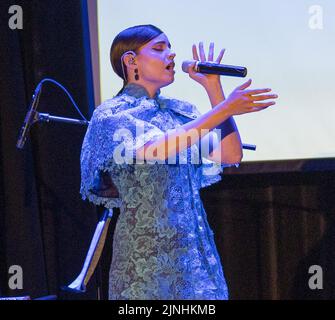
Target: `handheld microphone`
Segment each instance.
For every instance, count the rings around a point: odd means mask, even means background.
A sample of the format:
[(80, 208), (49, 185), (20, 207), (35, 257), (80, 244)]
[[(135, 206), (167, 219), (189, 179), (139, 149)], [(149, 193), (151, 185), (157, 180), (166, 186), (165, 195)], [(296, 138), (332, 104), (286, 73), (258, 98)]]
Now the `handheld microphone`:
[(219, 64), (212, 62), (191, 61), (184, 61), (182, 64), (182, 70), (187, 73), (188, 73), (188, 69), (190, 65), (192, 65), (196, 62), (193, 68), (196, 72), (208, 74), (214, 74), (228, 76), (241, 77), (245, 77), (247, 74), (247, 68), (239, 66), (236, 66)]
[(18, 149), (22, 149), (24, 147), (27, 137), (30, 128), (35, 121), (36, 110), (37, 108), (39, 98), (41, 91), (41, 85), (39, 85), (36, 89), (32, 98), (31, 106), (27, 114), (26, 115), (23, 125), (20, 132), (18, 140), (16, 146)]

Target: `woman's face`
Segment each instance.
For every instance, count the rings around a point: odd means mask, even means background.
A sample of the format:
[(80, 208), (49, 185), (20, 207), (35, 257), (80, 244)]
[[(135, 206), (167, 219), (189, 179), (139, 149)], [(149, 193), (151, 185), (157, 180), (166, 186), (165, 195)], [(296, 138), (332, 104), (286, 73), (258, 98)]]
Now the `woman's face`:
[(136, 57), (137, 59), (137, 65), (139, 77), (142, 84), (154, 85), (158, 88), (168, 85), (174, 81), (174, 73), (175, 75), (174, 67), (175, 65), (173, 60), (176, 55), (175, 53), (171, 51), (171, 45), (166, 35), (163, 33), (158, 36), (150, 41), (140, 48)]

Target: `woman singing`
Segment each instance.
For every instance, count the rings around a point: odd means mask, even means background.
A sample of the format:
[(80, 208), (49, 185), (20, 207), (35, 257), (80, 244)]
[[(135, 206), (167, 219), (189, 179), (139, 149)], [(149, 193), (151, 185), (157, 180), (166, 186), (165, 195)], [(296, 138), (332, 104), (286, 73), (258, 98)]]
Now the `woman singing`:
[[(107, 208), (121, 208), (114, 233), (113, 252), (109, 281), (109, 298), (113, 300), (124, 299), (228, 299), (228, 291), (220, 259), (198, 190), (220, 180), (220, 173), (225, 166), (236, 165), (243, 159), (241, 142), (233, 116), (262, 110), (274, 104), (275, 95), (268, 92), (272, 89), (249, 90), (250, 80), (238, 87), (225, 99), (219, 76), (196, 73), (191, 65), (188, 70), (189, 76), (200, 84), (207, 92), (212, 109), (201, 115), (195, 106), (187, 102), (163, 96), (160, 89), (174, 82), (174, 53), (168, 38), (160, 29), (152, 25), (140, 25), (125, 29), (115, 37), (111, 47), (111, 62), (113, 69), (124, 81), (123, 87), (115, 97), (102, 103), (94, 112), (83, 143), (81, 158), (82, 181), (81, 188), (82, 197)], [(207, 59), (201, 42), (198, 48), (193, 44), (193, 60), (214, 61), (214, 44), (210, 45)], [(221, 50), (215, 62), (220, 63), (225, 50)]]

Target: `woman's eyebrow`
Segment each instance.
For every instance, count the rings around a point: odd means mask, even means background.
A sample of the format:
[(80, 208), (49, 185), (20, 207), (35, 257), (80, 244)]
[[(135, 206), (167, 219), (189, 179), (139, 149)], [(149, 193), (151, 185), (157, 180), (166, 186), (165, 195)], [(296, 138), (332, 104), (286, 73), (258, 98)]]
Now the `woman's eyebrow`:
[[(161, 44), (166, 44), (166, 41), (161, 41), (154, 43), (154, 45)], [(168, 42), (168, 47), (171, 48), (171, 44), (169, 43)]]

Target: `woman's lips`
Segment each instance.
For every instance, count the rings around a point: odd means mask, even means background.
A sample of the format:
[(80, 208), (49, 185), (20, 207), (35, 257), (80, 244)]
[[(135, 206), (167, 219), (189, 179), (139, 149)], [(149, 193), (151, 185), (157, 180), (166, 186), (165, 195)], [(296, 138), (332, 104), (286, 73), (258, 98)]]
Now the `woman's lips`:
[(166, 67), (167, 70), (173, 70), (175, 66), (175, 64), (176, 63), (173, 62), (169, 63)]

